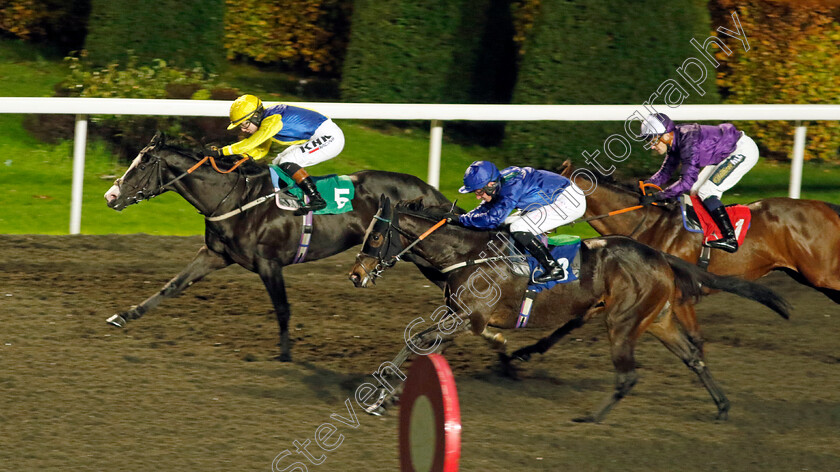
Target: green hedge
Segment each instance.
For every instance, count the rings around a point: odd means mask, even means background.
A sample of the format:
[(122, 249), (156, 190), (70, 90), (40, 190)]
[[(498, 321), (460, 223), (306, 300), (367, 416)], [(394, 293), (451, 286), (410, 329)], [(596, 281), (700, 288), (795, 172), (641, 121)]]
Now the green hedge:
[[(668, 79), (673, 79), (689, 93), (686, 103), (715, 103), (720, 100), (715, 87), (715, 69), (708, 63), (706, 81), (699, 87), (707, 92), (702, 97), (679, 76), (677, 70), (687, 58), (699, 56), (699, 52), (690, 45), (690, 39), (695, 38), (702, 43), (711, 33), (709, 14), (705, 0), (678, 0), (667, 2), (651, 0), (628, 2), (617, 0), (542, 0), (541, 9), (525, 45), (525, 52), (514, 93), (513, 103), (528, 104), (636, 104), (639, 108)], [(646, 172), (661, 161), (634, 143), (630, 157), (619, 163), (613, 163), (604, 156), (603, 144), (606, 138), (615, 133), (623, 134), (623, 122), (508, 122), (504, 146), (507, 162), (518, 165), (534, 165), (549, 168), (570, 157), (580, 165), (585, 165), (581, 152), (600, 150), (603, 167), (613, 166), (629, 173)], [(659, 98), (657, 110), (667, 113), (668, 109)], [(621, 144), (615, 143), (614, 154), (623, 152)]]
[(290, 70), (309, 73), (313, 72), (323, 76), (335, 76), (340, 72), (349, 34), (349, 21), (352, 9), (353, 0), (276, 0), (267, 2), (262, 0), (226, 0), (225, 25), (225, 45), (229, 59), (245, 58), (260, 63), (278, 65)]
[(343, 100), (355, 102), (456, 103), (506, 102), (509, 98), (513, 76), (514, 51), (512, 22), (508, 2), (496, 0), (396, 0), (384, 2), (376, 0), (358, 0), (355, 4), (341, 87)]
[(124, 62), (132, 53), (145, 63), (150, 63), (156, 59), (162, 59), (171, 65), (187, 68), (192, 68), (198, 65), (209, 71), (215, 71), (224, 62), (223, 34), (224, 0), (159, 0), (152, 2), (141, 0), (93, 0), (89, 23), (89, 31), (85, 46), (92, 61), (98, 64), (107, 64), (113, 62)]
[(90, 0), (1, 0), (0, 5), (0, 31), (25, 40), (44, 43), (57, 47), (60, 52), (65, 53), (80, 49), (83, 45), (87, 29), (87, 22), (91, 7)]

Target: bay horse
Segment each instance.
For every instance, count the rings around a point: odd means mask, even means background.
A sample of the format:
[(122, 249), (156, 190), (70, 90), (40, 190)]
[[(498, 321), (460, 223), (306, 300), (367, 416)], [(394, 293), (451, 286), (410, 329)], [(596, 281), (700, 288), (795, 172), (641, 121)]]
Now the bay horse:
[[(585, 240), (581, 244), (579, 279), (537, 293), (527, 328), (557, 328), (551, 335), (513, 353), (512, 358), (527, 361), (533, 353), (543, 353), (566, 334), (596, 316), (603, 315), (607, 328), (612, 360), (616, 373), (614, 390), (595, 412), (576, 421), (599, 422), (631, 389), (637, 381), (634, 352), (637, 341), (644, 332), (651, 333), (698, 375), (717, 407), (717, 419), (727, 419), (729, 402), (707, 368), (701, 348), (681, 328), (687, 324), (680, 316), (694, 311), (676, 311), (674, 307), (694, 304), (704, 293), (704, 287), (727, 291), (763, 303), (784, 317), (788, 316), (788, 303), (768, 288), (738, 278), (713, 275), (677, 258), (623, 236), (609, 236)], [(437, 328), (428, 329), (411, 340), (393, 362), (398, 366), (407, 359), (409, 347), (431, 345), (440, 350), (458, 334), (468, 329), (485, 339), (500, 353), (505, 352), (500, 336), (489, 331), (488, 326), (505, 329), (516, 328), (520, 305), (529, 278), (512, 276), (511, 268), (502, 263), (491, 264), (486, 254), (507, 254), (507, 249), (496, 231), (481, 231), (454, 225), (440, 225), (448, 209), (440, 206), (426, 207), (418, 200), (398, 203), (392, 210), (389, 198), (381, 197), (379, 210), (369, 228), (357, 260), (350, 272), (350, 278), (357, 287), (364, 287), (409, 252), (439, 269), (444, 276), (445, 311), (438, 309), (432, 318), (438, 321)], [(375, 408), (381, 407), (390, 392), (381, 392)], [(437, 221), (439, 229), (428, 232)]]
[[(189, 264), (157, 292), (135, 307), (109, 318), (109, 323), (122, 328), (130, 320), (139, 318), (165, 300), (178, 295), (193, 283), (213, 272), (235, 263), (259, 275), (271, 298), (278, 322), (281, 352), (278, 360), (291, 361), (291, 352), (288, 328), (290, 312), (282, 271), (283, 267), (296, 262), (307, 262), (322, 259), (344, 251), (361, 243), (369, 220), (377, 210), (379, 197), (382, 193), (398, 198), (420, 198), (429, 203), (441, 204), (449, 202), (440, 192), (417, 177), (408, 174), (371, 170), (360, 171), (348, 176), (355, 186), (352, 211), (334, 215), (312, 215), (311, 236), (303, 261), (298, 253), (305, 219), (272, 203), (274, 198), (225, 219), (212, 221), (212, 216), (234, 213), (245, 205), (274, 192), (268, 168), (249, 160), (233, 169), (232, 162), (218, 163), (219, 171), (206, 164), (187, 172), (202, 159), (202, 155), (165, 142), (165, 137), (158, 133), (138, 155), (124, 174), (105, 195), (108, 207), (120, 211), (128, 206), (172, 190), (179, 194), (205, 216), (205, 243)], [(440, 275), (423, 261), (417, 261), (417, 266), (432, 282), (441, 285)]]
[[(715, 274), (736, 276), (749, 280), (755, 280), (774, 270), (784, 271), (798, 282), (818, 290), (835, 302), (840, 304), (840, 206), (821, 201), (784, 198), (767, 198), (748, 204), (751, 214), (751, 224), (743, 244), (734, 254), (712, 249), (707, 270)], [(697, 261), (701, 251), (702, 234), (684, 231), (680, 206), (651, 206), (610, 217), (591, 221), (590, 225), (601, 235), (624, 235), (693, 263)], [(585, 216), (601, 215), (611, 211), (638, 205), (639, 191), (600, 177), (593, 191), (586, 196), (587, 207)], [(568, 159), (557, 172), (569, 178), (575, 169)], [(591, 183), (580, 182), (586, 189)]]

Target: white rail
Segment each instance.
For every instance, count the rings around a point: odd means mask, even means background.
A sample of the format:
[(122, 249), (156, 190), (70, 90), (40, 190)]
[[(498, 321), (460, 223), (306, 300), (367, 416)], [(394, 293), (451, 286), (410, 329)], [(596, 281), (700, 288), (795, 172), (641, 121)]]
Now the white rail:
[[(787, 121), (840, 120), (840, 105), (766, 105), (758, 104), (736, 105), (684, 105), (674, 108), (658, 105), (645, 107), (634, 105), (475, 105), (439, 104), (378, 104), (311, 102), (288, 102), (292, 104), (314, 109), (335, 119), (431, 120), (429, 163), (427, 182), (437, 187), (439, 180), (443, 121), (463, 120), (478, 121), (626, 121), (636, 112), (645, 115), (656, 106), (656, 111), (665, 112), (676, 121), (693, 121), (782, 120)], [(0, 113), (41, 114), (77, 114), (74, 150), (74, 169), (71, 208), (70, 234), (80, 233), (82, 183), (87, 125), (86, 115), (99, 115), (202, 116), (223, 117), (228, 115), (230, 101), (200, 100), (168, 100), (101, 98), (3, 97), (0, 101)], [(793, 152), (789, 194), (791, 198), (799, 198), (806, 132), (805, 127), (797, 123)], [(592, 143), (599, 148), (601, 143)]]

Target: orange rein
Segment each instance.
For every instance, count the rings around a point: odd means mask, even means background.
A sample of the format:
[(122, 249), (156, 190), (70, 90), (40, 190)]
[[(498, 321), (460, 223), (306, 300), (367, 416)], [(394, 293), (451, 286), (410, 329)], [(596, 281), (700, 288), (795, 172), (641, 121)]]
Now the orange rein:
[[(637, 205), (622, 209), (613, 211), (606, 214), (599, 215), (594, 217), (587, 218), (579, 221), (586, 222), (601, 219), (609, 217), (636, 210), (643, 208), (643, 205)], [(643, 181), (639, 181), (639, 187), (643, 195), (646, 195), (646, 188), (650, 187), (658, 191), (662, 191), (660, 187), (654, 184), (650, 183), (644, 183)]]
[(249, 157), (245, 157), (238, 161), (229, 169), (227, 171), (223, 171), (217, 167), (215, 160), (212, 156), (206, 156), (193, 166), (187, 170), (187, 174), (191, 174), (193, 172), (199, 167), (209, 160), (212, 166), (218, 173), (225, 174), (230, 173), (243, 163), (249, 159)]

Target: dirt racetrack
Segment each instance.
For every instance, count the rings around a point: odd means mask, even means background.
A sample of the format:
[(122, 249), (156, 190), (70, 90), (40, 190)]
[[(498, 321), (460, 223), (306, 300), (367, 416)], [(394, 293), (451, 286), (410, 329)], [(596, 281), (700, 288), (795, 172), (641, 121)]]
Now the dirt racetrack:
[[(105, 324), (105, 318), (145, 299), (184, 267), (201, 245), (201, 238), (135, 236), (0, 236), (0, 469), (9, 471), (52, 470), (269, 471), (276, 456), (310, 440), (323, 422), (336, 424), (341, 444), (326, 453), (312, 442), (305, 446), (319, 466), (294, 453), (281, 459), (275, 470), (305, 470), (292, 464), (301, 460), (309, 471), (397, 471), (396, 409), (383, 419), (348, 410), (345, 402), (382, 362), (390, 360), (403, 343), (403, 330), (413, 318), (430, 315), (441, 296), (412, 266), (396, 267), (374, 289), (355, 289), (345, 278), (355, 252), (285, 269), (293, 317), (294, 363), (277, 363), (277, 328), (269, 298), (257, 276), (235, 266), (218, 272), (121, 330)], [(694, 375), (650, 335), (638, 348), (640, 382), (601, 425), (575, 424), (570, 419), (593, 409), (612, 388), (613, 374), (601, 319), (589, 324), (547, 353), (522, 366), (520, 382), (504, 378), (493, 372), (494, 356), (481, 340), (464, 336), (446, 355), (456, 374), (463, 421), (462, 471), (840, 471), (840, 309), (824, 296), (779, 274), (763, 279), (793, 303), (793, 319), (785, 321), (763, 306), (724, 294), (706, 298), (697, 308), (707, 341), (708, 364), (733, 404), (728, 422), (714, 421), (715, 406)], [(519, 347), (540, 337), (544, 332), (508, 330), (509, 347)], [(332, 413), (351, 421), (356, 413), (356, 429), (331, 418)]]

